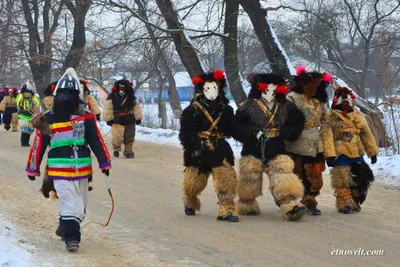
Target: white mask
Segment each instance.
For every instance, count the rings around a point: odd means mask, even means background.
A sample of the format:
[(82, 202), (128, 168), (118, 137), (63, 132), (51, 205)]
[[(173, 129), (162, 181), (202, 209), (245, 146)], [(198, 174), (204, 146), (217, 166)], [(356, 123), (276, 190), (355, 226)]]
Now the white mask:
[(205, 97), (209, 100), (214, 101), (218, 96), (219, 91), (218, 86), (216, 82), (205, 82), (204, 86), (203, 87), (203, 92)]
[(277, 85), (273, 84), (268, 84), (268, 87), (266, 91), (262, 93), (262, 97), (265, 101), (269, 103), (270, 102), (275, 98), (275, 91), (277, 87)]
[(350, 94), (347, 95), (347, 96), (343, 98), (342, 96), (339, 97), (337, 102), (336, 105), (338, 105), (342, 103), (343, 101), (347, 101), (351, 107), (352, 105), (353, 107), (353, 99), (352, 99)]

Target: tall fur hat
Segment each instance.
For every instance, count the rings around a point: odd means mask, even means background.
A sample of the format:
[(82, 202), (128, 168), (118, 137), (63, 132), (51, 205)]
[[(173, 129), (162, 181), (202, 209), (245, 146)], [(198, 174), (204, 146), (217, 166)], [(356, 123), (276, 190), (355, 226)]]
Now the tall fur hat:
[(278, 85), (275, 92), (275, 97), (280, 100), (284, 99), (286, 94), (289, 92), (289, 88), (287, 86), (287, 82), (283, 76), (271, 73), (250, 73), (247, 79), (251, 85), (251, 88), (249, 93), (248, 98), (253, 99), (257, 99), (261, 98), (261, 94), (268, 88), (268, 84), (273, 84)]
[(309, 83), (314, 81), (319, 82), (319, 86), (318, 86), (316, 94), (317, 95), (313, 96), (322, 102), (326, 103), (328, 100), (328, 95), (326, 89), (332, 81), (332, 76), (327, 72), (321, 73), (317, 71), (308, 72), (305, 66), (299, 65), (296, 69), (296, 74), (293, 78), (295, 84), (291, 91), (298, 93), (303, 94), (305, 85)]
[(192, 82), (194, 85), (194, 89), (196, 93), (198, 96), (203, 95), (203, 86), (204, 86), (206, 82), (216, 82), (218, 86), (219, 92), (218, 94), (220, 99), (223, 103), (228, 103), (229, 101), (226, 97), (225, 88), (227, 85), (227, 83), (224, 72), (223, 70), (216, 70), (212, 72), (208, 72), (200, 75), (197, 75), (192, 78)]
[(58, 82), (59, 81), (55, 81), (51, 83), (46, 87), (46, 89), (44, 91), (44, 95), (47, 96), (52, 96), (54, 91), (55, 91), (56, 86)]
[(134, 83), (129, 81), (130, 80), (120, 79), (122, 80), (117, 80), (114, 84), (113, 89), (112, 87), (112, 92), (116, 92), (120, 91), (120, 87), (122, 86), (125, 87), (125, 90), (127, 94), (134, 94), (134, 88), (133, 90)]

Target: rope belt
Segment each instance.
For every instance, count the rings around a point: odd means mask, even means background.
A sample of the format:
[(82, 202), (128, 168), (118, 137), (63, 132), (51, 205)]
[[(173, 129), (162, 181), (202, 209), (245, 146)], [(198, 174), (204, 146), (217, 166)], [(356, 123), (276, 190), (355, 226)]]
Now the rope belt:
[(114, 112), (114, 116), (125, 116), (133, 113), (131, 110), (130, 111), (126, 111)]
[(319, 126), (319, 123), (311, 121), (306, 121), (305, 123), (305, 127), (308, 128), (315, 128)]
[(193, 105), (200, 109), (204, 114), (211, 124), (211, 125), (208, 130), (199, 132), (198, 135), (205, 143), (205, 145), (210, 149), (214, 151), (215, 147), (210, 140), (211, 138), (216, 139), (224, 139), (225, 137), (223, 134), (218, 131), (218, 129), (217, 125), (221, 118), (222, 114), (222, 112), (220, 112), (219, 116), (214, 120), (207, 110), (198, 102), (194, 100)]

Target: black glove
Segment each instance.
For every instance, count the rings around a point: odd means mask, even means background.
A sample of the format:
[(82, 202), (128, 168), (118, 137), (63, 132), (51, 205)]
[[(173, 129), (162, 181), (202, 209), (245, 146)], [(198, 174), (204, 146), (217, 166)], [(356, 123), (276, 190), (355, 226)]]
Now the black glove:
[(28, 178), (32, 181), (35, 181), (35, 176), (29, 176), (28, 174)]
[(103, 170), (102, 169), (102, 173), (103, 173), (107, 176), (109, 176), (109, 170), (107, 169)]
[(329, 167), (334, 167), (336, 165), (335, 162), (336, 161), (335, 157), (328, 157), (327, 159), (326, 157), (326, 162)]
[(115, 122), (115, 120), (112, 120), (107, 122), (106, 121), (107, 125), (112, 126)]
[(377, 161), (377, 155), (375, 155), (371, 157), (371, 164), (375, 164)]
[(96, 120), (98, 121), (102, 120), (100, 118), (100, 114), (96, 114), (98, 115), (94, 115), (96, 116)]
[(141, 124), (141, 120), (136, 120), (135, 124), (136, 122), (136, 126), (137, 125)]

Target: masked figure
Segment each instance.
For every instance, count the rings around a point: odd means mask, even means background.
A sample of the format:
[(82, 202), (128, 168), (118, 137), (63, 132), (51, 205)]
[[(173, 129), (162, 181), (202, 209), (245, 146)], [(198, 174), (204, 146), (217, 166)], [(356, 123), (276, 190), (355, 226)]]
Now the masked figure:
[(123, 153), (126, 158), (134, 158), (133, 145), (135, 138), (135, 133), (136, 129), (135, 125), (140, 125), (143, 116), (140, 105), (134, 94), (133, 83), (131, 83), (127, 80), (118, 80), (115, 84), (110, 95), (109, 95), (104, 107), (103, 119), (112, 127), (111, 131), (112, 137), (112, 144), (114, 152), (113, 155), (118, 158), (120, 153), (122, 144), (124, 144), (124, 151)]
[(92, 176), (92, 164), (91, 151), (96, 156), (101, 170), (108, 176), (111, 166), (109, 154), (96, 123), (95, 115), (86, 112), (80, 104), (81, 98), (83, 93), (79, 85), (79, 81), (74, 70), (69, 68), (56, 85), (54, 92), (54, 105), (51, 111), (35, 116), (32, 122), (36, 130), (36, 135), (29, 155), (26, 172), (30, 180), (35, 180), (35, 176), (40, 176), (40, 165), (47, 147), (51, 147), (48, 153), (44, 186), (43, 190), (54, 187), (60, 202), (60, 225), (56, 232), (65, 241), (67, 250), (72, 251), (78, 250), (81, 238), (80, 225), (85, 216), (89, 186), (88, 181)]
[(248, 100), (239, 107), (234, 118), (234, 138), (243, 143), (242, 156), (239, 162), (239, 183), (237, 188), (238, 198), (237, 209), (240, 215), (258, 215), (261, 211), (256, 198), (262, 194), (263, 173), (266, 172), (270, 181), (270, 189), (276, 204), (280, 207), (283, 220), (299, 220), (306, 212), (306, 208), (296, 200), (303, 196), (304, 187), (300, 180), (293, 172), (294, 164), (290, 157), (286, 155), (285, 141), (293, 141), (298, 139), (304, 127), (304, 115), (294, 104), (286, 100), (285, 96), (288, 92), (288, 88), (282, 76), (271, 74), (258, 74), (252, 73), (248, 79), (251, 85)]
[(199, 211), (201, 206), (199, 196), (206, 186), (210, 175), (213, 174), (214, 184), (214, 188), (218, 198), (219, 210), (217, 215), (217, 219), (231, 222), (237, 222), (239, 218), (235, 210), (234, 201), (236, 194), (237, 179), (235, 171), (233, 167), (234, 163), (234, 158), (232, 150), (229, 144), (225, 139), (231, 136), (231, 125), (233, 114), (233, 109), (229, 106), (229, 102), (225, 95), (226, 80), (223, 71), (218, 70), (197, 76), (192, 79), (195, 89), (196, 94), (188, 107), (183, 110), (180, 121), (180, 129), (179, 138), (184, 150), (183, 156), (185, 169), (184, 173), (183, 192), (183, 199), (186, 215), (195, 215), (195, 210)]
[(360, 112), (354, 109), (353, 102), (356, 97), (352, 91), (345, 87), (338, 87), (335, 91), (335, 95), (332, 102), (332, 108), (327, 114), (325, 122), (323, 126), (322, 136), (324, 147), (324, 152), (328, 166), (333, 167), (330, 172), (331, 176), (331, 185), (335, 191), (336, 199), (336, 208), (341, 213), (348, 214), (360, 211), (361, 205), (366, 199), (368, 189), (374, 180), (373, 172), (365, 162), (362, 156), (366, 153), (371, 159), (371, 163), (375, 164), (377, 160), (378, 147), (365, 118)]
[(4, 127), (8, 132), (10, 128), (11, 128), (13, 132), (18, 132), (18, 114), (16, 101), (16, 97), (18, 93), (18, 92), (17, 88), (14, 88), (4, 91), (6, 94), (0, 104), (0, 110), (3, 114), (3, 119)]
[(55, 81), (48, 85), (44, 91), (44, 95), (43, 102), (46, 109), (47, 110), (52, 110), (54, 102), (54, 96), (53, 94), (55, 90), (56, 86), (58, 82), (59, 81)]
[(296, 76), (294, 76), (294, 86), (291, 92), (287, 95), (287, 99), (296, 105), (303, 113), (305, 117), (304, 131), (296, 141), (286, 141), (286, 149), (290, 154), (295, 163), (295, 167), (294, 171), (301, 179), (305, 187), (305, 193), (301, 201), (308, 209), (308, 214), (313, 215), (320, 215), (321, 211), (317, 207), (316, 196), (320, 193), (323, 183), (322, 173), (325, 169), (325, 161), (324, 161), (322, 140), (320, 136), (320, 131), (326, 112), (326, 104), (328, 100), (326, 89), (331, 81), (331, 75), (327, 73), (312, 72), (308, 72), (304, 66), (299, 66), (296, 70)]
[(40, 101), (38, 97), (34, 93), (29, 83), (26, 83), (22, 88), (16, 99), (17, 106), (18, 112), (19, 124), (21, 132), (21, 147), (30, 147), (29, 141), (30, 137), (34, 130), (32, 126), (31, 121), (34, 115), (39, 112), (40, 106)]
[(83, 100), (87, 105), (86, 109), (90, 110), (90, 112), (96, 116), (97, 121), (101, 121), (100, 120), (101, 111), (97, 101), (93, 95), (91, 95), (90, 91), (87, 85), (88, 82), (85, 80), (80, 80), (80, 82), (83, 86), (84, 90)]

